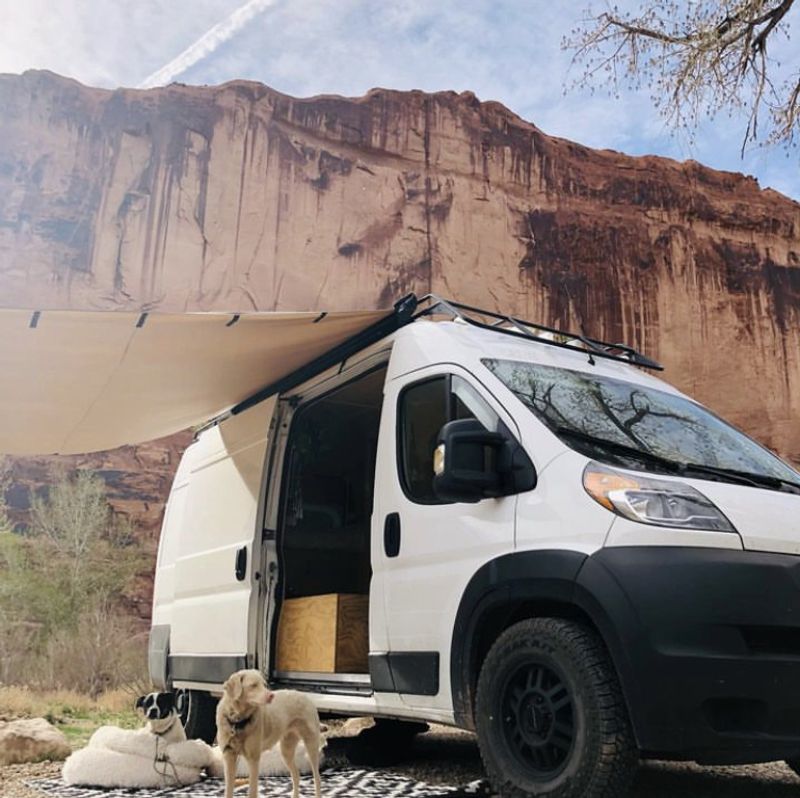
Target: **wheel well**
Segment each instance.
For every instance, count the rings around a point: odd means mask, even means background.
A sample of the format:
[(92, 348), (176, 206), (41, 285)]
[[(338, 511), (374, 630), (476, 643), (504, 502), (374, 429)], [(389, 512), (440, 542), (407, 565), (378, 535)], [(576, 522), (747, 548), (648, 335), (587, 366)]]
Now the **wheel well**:
[(469, 681), (467, 692), (469, 700), (470, 725), (474, 727), (474, 708), (476, 689), (479, 673), (486, 656), (494, 643), (506, 629), (519, 621), (539, 617), (548, 617), (579, 621), (595, 631), (602, 640), (602, 636), (590, 617), (581, 609), (573, 604), (551, 600), (519, 600), (492, 607), (481, 618), (470, 654)]

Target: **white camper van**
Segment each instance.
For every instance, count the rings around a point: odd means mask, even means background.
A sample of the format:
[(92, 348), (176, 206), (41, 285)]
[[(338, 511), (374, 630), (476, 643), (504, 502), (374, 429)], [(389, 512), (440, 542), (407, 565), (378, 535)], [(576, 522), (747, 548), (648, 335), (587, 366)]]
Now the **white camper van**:
[[(800, 758), (800, 473), (693, 400), (649, 373), (661, 367), (636, 351), (434, 298), (419, 303), (412, 297), (399, 302), (389, 324), (376, 325), (241, 403), (200, 431), (180, 462), (167, 505), (158, 555), (149, 659), (155, 685), (177, 691), (189, 733), (214, 737), (214, 700), (228, 674), (242, 667), (260, 668), (273, 687), (307, 690), (322, 713), (444, 723), (476, 731), (488, 775), (503, 795), (619, 795), (640, 756), (732, 763)], [(346, 638), (363, 638), (363, 655), (315, 665)]]

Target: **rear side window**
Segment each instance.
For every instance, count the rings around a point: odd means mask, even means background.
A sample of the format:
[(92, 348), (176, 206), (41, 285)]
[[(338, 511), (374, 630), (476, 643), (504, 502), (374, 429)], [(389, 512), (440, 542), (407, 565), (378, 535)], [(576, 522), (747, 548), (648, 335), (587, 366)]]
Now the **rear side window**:
[(477, 419), (489, 430), (499, 430), (500, 419), (472, 386), (460, 377), (447, 375), (426, 380), (409, 386), (401, 393), (399, 401), (398, 456), (399, 476), (406, 495), (414, 502), (425, 504), (442, 503), (435, 495), (433, 488), (433, 455), (439, 431), (446, 422), (458, 419)]

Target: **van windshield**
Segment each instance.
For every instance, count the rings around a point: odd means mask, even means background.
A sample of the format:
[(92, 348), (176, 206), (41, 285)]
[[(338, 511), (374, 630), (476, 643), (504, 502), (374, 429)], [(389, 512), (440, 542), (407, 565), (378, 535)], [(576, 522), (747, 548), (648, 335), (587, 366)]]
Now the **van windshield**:
[(486, 359), (482, 362), (552, 431), (571, 448), (598, 460), (626, 467), (736, 482), (793, 491), (800, 488), (800, 475), (763, 447), (701, 406), (682, 397), (622, 380), (527, 362), (493, 359)]

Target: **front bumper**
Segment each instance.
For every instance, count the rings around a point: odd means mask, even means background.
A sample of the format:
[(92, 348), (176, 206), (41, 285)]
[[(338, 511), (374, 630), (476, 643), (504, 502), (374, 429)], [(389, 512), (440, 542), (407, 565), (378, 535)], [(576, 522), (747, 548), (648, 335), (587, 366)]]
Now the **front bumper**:
[(800, 757), (800, 556), (699, 548), (632, 547), (603, 549), (587, 559), (577, 578), (577, 590), (601, 627), (619, 672), (638, 744), (645, 755), (692, 759), (709, 763), (741, 763)]

